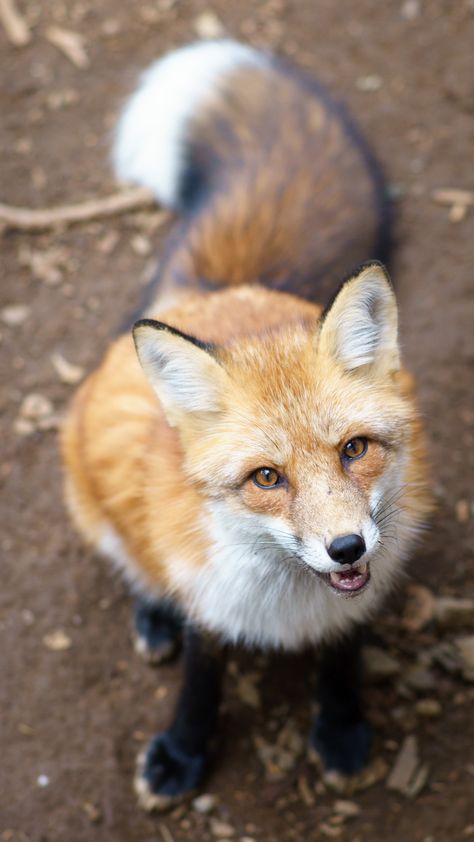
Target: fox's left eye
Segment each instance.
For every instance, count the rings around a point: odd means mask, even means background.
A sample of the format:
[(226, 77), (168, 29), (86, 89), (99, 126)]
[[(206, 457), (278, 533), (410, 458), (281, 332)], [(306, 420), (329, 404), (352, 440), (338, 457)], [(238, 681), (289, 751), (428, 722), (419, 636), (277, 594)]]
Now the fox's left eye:
[(367, 452), (368, 444), (368, 439), (364, 437), (355, 437), (346, 443), (342, 452), (343, 457), (351, 460), (361, 458)]
[(252, 475), (252, 479), (257, 486), (263, 488), (271, 488), (277, 486), (282, 479), (279, 473), (275, 469), (264, 467), (255, 471)]

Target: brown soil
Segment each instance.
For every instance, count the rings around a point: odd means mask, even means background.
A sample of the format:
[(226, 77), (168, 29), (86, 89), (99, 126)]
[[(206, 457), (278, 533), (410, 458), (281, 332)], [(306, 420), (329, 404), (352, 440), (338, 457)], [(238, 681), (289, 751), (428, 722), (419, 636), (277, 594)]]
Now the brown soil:
[[(159, 819), (138, 812), (131, 786), (135, 755), (149, 736), (167, 723), (180, 675), (176, 664), (154, 672), (132, 652), (129, 596), (108, 566), (81, 547), (64, 514), (56, 436), (52, 430), (20, 435), (14, 424), (24, 397), (33, 391), (46, 395), (60, 414), (74, 389), (60, 381), (50, 359), (55, 351), (90, 371), (129, 309), (136, 303), (148, 258), (139, 253), (151, 242), (153, 255), (159, 249), (163, 230), (152, 231), (153, 214), (131, 214), (105, 222), (85, 224), (62, 232), (32, 235), (9, 232), (4, 235), (0, 307), (27, 304), (30, 313), (19, 327), (1, 324), (1, 381), (2, 583), (0, 600), (2, 736), (0, 783), (0, 840), (132, 842), (212, 839), (209, 819), (186, 807)], [(384, 164), (397, 197), (396, 252), (392, 269), (401, 303), (404, 356), (419, 380), (419, 393), (430, 436), (434, 481), (440, 509), (410, 571), (438, 594), (474, 597), (473, 519), (470, 498), (474, 445), (469, 387), (472, 382), (473, 208), (457, 223), (430, 196), (439, 187), (474, 188), (472, 158), (474, 143), (474, 5), (472, 0), (412, 0), (378, 3), (373, 0), (268, 0), (262, 2), (215, 0), (212, 8), (231, 35), (274, 47), (308, 68), (348, 102)], [(219, 798), (215, 816), (233, 825), (236, 840), (248, 837), (262, 842), (336, 838), (353, 842), (445, 842), (474, 837), (474, 697), (472, 686), (457, 675), (435, 667), (433, 695), (441, 702), (441, 716), (431, 719), (414, 715), (415, 698), (396, 679), (367, 688), (368, 709), (377, 729), (375, 752), (390, 765), (406, 733), (416, 733), (422, 758), (429, 764), (428, 782), (414, 801), (387, 790), (382, 781), (356, 797), (361, 813), (341, 826), (333, 821), (334, 795), (319, 790), (308, 805), (303, 779), (313, 795), (317, 774), (302, 754), (279, 783), (268, 781), (255, 748), (256, 733), (271, 741), (289, 716), (301, 735), (308, 729), (312, 671), (308, 657), (293, 659), (238, 659), (238, 670), (259, 672), (262, 704), (255, 708), (241, 701), (235, 674), (229, 675), (219, 754), (206, 788)], [(0, 32), (3, 73), (1, 95), (2, 201), (34, 207), (77, 201), (115, 189), (108, 162), (109, 135), (119, 103), (131, 86), (138, 70), (166, 49), (195, 37), (195, 18), (206, 9), (200, 0), (129, 3), (119, 0), (38, 3), (26, 0), (20, 4), (34, 26), (31, 44), (14, 49)], [(399, 628), (400, 604), (394, 602), (375, 628), (405, 669), (443, 634), (432, 629), (413, 636)], [(82, 33), (91, 65), (80, 71), (45, 39), (47, 27), (54, 24)], [(43, 251), (55, 247), (64, 250), (61, 282), (49, 285), (27, 266), (26, 250)], [(44, 636), (60, 628), (71, 642), (70, 648), (54, 652), (44, 642)]]

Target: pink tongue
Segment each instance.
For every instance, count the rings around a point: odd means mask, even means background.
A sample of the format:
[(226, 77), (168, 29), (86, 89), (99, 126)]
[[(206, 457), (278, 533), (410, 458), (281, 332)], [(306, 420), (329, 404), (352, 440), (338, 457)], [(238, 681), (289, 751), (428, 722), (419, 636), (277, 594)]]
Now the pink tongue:
[(349, 570), (339, 573), (331, 573), (331, 582), (338, 590), (351, 591), (357, 590), (363, 586), (367, 580), (368, 575), (367, 570), (363, 572), (359, 570)]

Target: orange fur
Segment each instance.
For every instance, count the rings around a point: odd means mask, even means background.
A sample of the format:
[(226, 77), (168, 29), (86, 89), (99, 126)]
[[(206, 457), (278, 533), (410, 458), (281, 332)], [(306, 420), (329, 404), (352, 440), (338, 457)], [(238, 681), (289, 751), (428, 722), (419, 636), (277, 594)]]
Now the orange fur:
[[(213, 188), (182, 232), (164, 266), (159, 295), (148, 314), (215, 347), (209, 354), (169, 332), (155, 337), (164, 347), (154, 359), (152, 327), (144, 354), (152, 383), (147, 382), (128, 334), (114, 342), (101, 365), (79, 390), (63, 426), (62, 443), (70, 508), (78, 528), (91, 544), (100, 548), (112, 528), (123, 544), (124, 566), (145, 592), (171, 594), (185, 611), (199, 615), (192, 589), (193, 576), (206, 566), (214, 544), (214, 509), (217, 504), (237, 519), (272, 518), (300, 541), (327, 543), (337, 535), (358, 530), (370, 514), (374, 489), (399, 464), (401, 491), (397, 506), (406, 514), (407, 528), (415, 530), (430, 510), (423, 439), (409, 376), (399, 369), (396, 341), (396, 308), (383, 271), (369, 268), (347, 283), (322, 321), (321, 307), (301, 297), (261, 286), (258, 282), (292, 288), (313, 298), (317, 278), (331, 283), (354, 262), (369, 256), (378, 221), (370, 176), (350, 135), (321, 99), (313, 97), (285, 70), (254, 78), (249, 68), (232, 80), (232, 95), (216, 97), (192, 126), (197, 150), (211, 149), (216, 176)], [(360, 312), (353, 309), (361, 306), (369, 324), (379, 318), (386, 332), (369, 336), (361, 354), (370, 355), (375, 336), (380, 344), (373, 361), (361, 364), (355, 353)], [(264, 465), (283, 473), (287, 485), (271, 491), (256, 488), (250, 474)], [(351, 464), (340, 461), (343, 445), (355, 435), (369, 438), (367, 455)], [(180, 390), (179, 400), (203, 400), (195, 384), (200, 377), (209, 392), (209, 409), (186, 411), (173, 396), (173, 388)], [(171, 368), (184, 362), (197, 368), (184, 394), (185, 375), (170, 374)], [(163, 383), (162, 359), (168, 354), (171, 385)], [(162, 311), (169, 294), (179, 293), (175, 307)], [(199, 292), (202, 279), (217, 287), (215, 292)], [(218, 133), (218, 114), (230, 131)]]

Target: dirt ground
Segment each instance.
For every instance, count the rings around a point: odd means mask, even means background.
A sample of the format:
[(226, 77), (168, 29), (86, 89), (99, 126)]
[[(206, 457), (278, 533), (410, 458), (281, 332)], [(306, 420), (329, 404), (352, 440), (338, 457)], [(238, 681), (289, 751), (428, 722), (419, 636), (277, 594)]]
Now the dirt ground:
[[(351, 799), (361, 811), (347, 819), (334, 794), (324, 789), (301, 747), (309, 726), (314, 678), (311, 658), (234, 658), (229, 671), (218, 755), (205, 789), (218, 800), (210, 817), (188, 806), (158, 818), (138, 811), (131, 785), (135, 756), (147, 739), (168, 722), (180, 675), (176, 663), (154, 671), (133, 654), (130, 605), (126, 588), (104, 562), (85, 550), (73, 532), (63, 509), (55, 417), (65, 409), (80, 371), (59, 374), (51, 359), (58, 354), (88, 373), (99, 360), (110, 338), (137, 301), (142, 283), (164, 237), (159, 214), (142, 212), (37, 235), (8, 231), (3, 234), (0, 296), (1, 530), (1, 706), (0, 841), (195, 842), (223, 838), (262, 842), (337, 839), (349, 842), (453, 842), (474, 837), (474, 685), (452, 656), (457, 637), (473, 635), (473, 612), (462, 624), (428, 622), (425, 628), (410, 632), (402, 621), (406, 595), (393, 600), (374, 627), (377, 645), (393, 659), (385, 680), (367, 684), (367, 706), (377, 733), (374, 751), (382, 778), (409, 734), (416, 737), (425, 783), (414, 798), (389, 790), (382, 779)], [(392, 270), (401, 303), (404, 358), (418, 378), (420, 398), (428, 429), (438, 513), (410, 568), (411, 582), (426, 585), (436, 597), (474, 598), (472, 476), (474, 447), (472, 402), (474, 209), (458, 210), (436, 204), (431, 194), (439, 187), (474, 189), (474, 3), (470, 0), (339, 0), (268, 0), (262, 2), (215, 0), (211, 8), (199, 0), (102, 1), (22, 0), (20, 6), (32, 29), (31, 43), (15, 49), (0, 31), (2, 60), (0, 141), (2, 152), (1, 202), (34, 207), (79, 201), (115, 190), (108, 159), (110, 133), (118, 107), (142, 67), (164, 51), (220, 24), (233, 36), (275, 48), (314, 73), (349, 104), (385, 167), (396, 206), (396, 247)], [(55, 25), (82, 34), (89, 65), (79, 69), (47, 39), (48, 27)], [(43, 396), (43, 423), (25, 419), (24, 399), (33, 392)], [(262, 741), (281, 746), (272, 771), (261, 763)], [(416, 667), (423, 674), (418, 684), (406, 676)]]

